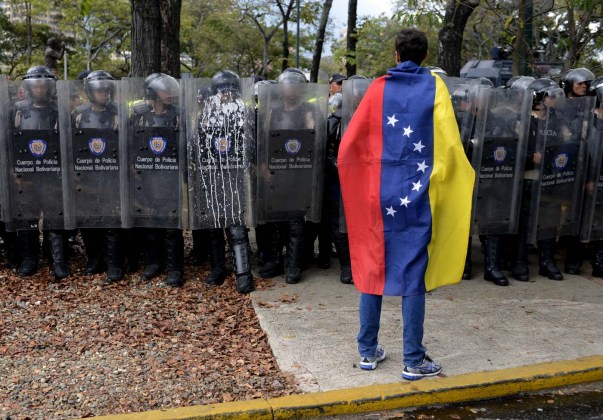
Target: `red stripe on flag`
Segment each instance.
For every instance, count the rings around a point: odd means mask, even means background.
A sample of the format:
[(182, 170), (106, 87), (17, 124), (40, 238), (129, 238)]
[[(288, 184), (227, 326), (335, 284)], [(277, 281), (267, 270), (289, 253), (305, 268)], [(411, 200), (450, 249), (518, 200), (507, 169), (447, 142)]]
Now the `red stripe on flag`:
[(338, 166), (347, 225), (354, 282), (359, 292), (382, 295), (385, 282), (385, 246), (383, 224), (383, 213), (380, 200), (381, 165), (383, 145), (383, 120), (382, 109), (385, 78), (381, 77), (372, 83), (353, 116), (342, 139), (338, 157)]

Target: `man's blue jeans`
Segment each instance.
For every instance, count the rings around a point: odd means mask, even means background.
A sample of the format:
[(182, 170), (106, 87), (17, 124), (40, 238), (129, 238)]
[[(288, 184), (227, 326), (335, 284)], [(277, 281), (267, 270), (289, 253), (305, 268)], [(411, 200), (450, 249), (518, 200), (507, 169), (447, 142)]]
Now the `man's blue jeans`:
[[(426, 352), (426, 348), (422, 345), (424, 330), (425, 306), (425, 294), (414, 296), (407, 296), (402, 298), (403, 342), (403, 362), (405, 366), (417, 366), (422, 363)], [(360, 298), (360, 331), (357, 338), (358, 344), (358, 349), (361, 357), (372, 357), (375, 353), (378, 342), (378, 336), (380, 321), (382, 302), (382, 296), (361, 293)]]

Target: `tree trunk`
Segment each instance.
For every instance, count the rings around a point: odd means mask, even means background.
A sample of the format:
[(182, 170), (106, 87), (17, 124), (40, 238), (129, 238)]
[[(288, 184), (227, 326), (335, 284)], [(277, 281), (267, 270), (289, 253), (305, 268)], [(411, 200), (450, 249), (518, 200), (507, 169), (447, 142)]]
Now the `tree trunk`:
[(289, 48), (288, 25), (288, 19), (285, 19), (283, 23), (283, 57), (282, 61), (281, 72), (288, 68), (289, 66), (289, 60), (288, 62), (289, 54)]
[(313, 57), (312, 61), (312, 65), (310, 75), (310, 83), (316, 83), (318, 79), (318, 75), (320, 67), (321, 58), (328, 19), (332, 5), (332, 0), (325, 0), (323, 6), (319, 23), (317, 35)]
[(468, 20), (473, 11), (479, 4), (479, 0), (449, 0), (446, 9), (443, 25), (438, 34), (438, 66), (444, 70), (450, 76), (459, 76), (461, 67), (461, 51), (463, 39), (463, 33)]
[(131, 76), (138, 77), (145, 77), (150, 74), (161, 70), (161, 50), (162, 22), (160, 10), (160, 0), (131, 0), (132, 23), (131, 70)]
[(526, 47), (524, 44), (524, 28), (526, 23), (524, 18), (525, 18), (526, 5), (525, 0), (519, 0), (518, 9), (518, 25), (515, 38), (513, 45), (513, 51), (512, 55), (513, 61), (512, 69), (514, 77), (522, 74), (522, 63), (526, 58)]
[(33, 34), (32, 33), (32, 5), (30, 1), (25, 2), (26, 14), (27, 36), (27, 62), (29, 67), (31, 65), (32, 53)]
[(356, 32), (357, 14), (357, 0), (349, 0), (348, 5), (348, 20), (347, 24), (346, 47), (346, 65), (345, 63), (348, 78), (356, 74), (356, 52), (357, 36)]
[(161, 71), (170, 75), (176, 78), (180, 78), (180, 20), (182, 0), (162, 0), (160, 8), (162, 23), (161, 50)]

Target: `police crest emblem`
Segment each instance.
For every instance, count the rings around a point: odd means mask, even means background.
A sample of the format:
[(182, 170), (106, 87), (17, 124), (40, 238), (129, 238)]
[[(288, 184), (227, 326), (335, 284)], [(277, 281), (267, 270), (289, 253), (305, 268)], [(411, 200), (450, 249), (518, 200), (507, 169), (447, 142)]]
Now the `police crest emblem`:
[(495, 148), (494, 153), (494, 158), (495, 162), (499, 164), (504, 162), (507, 156), (507, 148), (503, 146), (500, 146)]
[(286, 152), (290, 155), (294, 155), (298, 154), (302, 146), (302, 144), (300, 140), (296, 139), (287, 139), (285, 143), (285, 148)]
[(94, 155), (98, 156), (103, 154), (106, 148), (106, 140), (102, 138), (91, 138), (88, 142), (88, 147), (91, 153)]
[(565, 168), (569, 160), (568, 155), (567, 153), (560, 153), (555, 157), (554, 162), (555, 167), (557, 170), (561, 170)]
[(230, 149), (230, 139), (226, 136), (221, 136), (214, 140), (214, 147), (216, 151), (220, 154), (227, 154)]
[(158, 155), (162, 154), (165, 150), (167, 146), (167, 140), (163, 137), (158, 136), (154, 136), (150, 138), (149, 142), (149, 146), (151, 150), (154, 154)]
[(45, 154), (47, 147), (47, 143), (45, 140), (41, 139), (33, 139), (28, 142), (28, 146), (31, 153), (34, 157), (41, 157)]

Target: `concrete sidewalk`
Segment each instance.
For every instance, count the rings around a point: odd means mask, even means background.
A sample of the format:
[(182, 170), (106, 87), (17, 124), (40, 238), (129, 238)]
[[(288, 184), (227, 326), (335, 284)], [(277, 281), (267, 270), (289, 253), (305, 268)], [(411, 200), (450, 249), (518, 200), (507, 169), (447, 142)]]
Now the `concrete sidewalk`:
[[(603, 280), (586, 275), (580, 276), (564, 275), (565, 281), (555, 281), (535, 275), (528, 284), (512, 280), (509, 287), (499, 287), (483, 280), (478, 266), (473, 279), (456, 285), (438, 289), (428, 295), (424, 343), (432, 357), (442, 363), (445, 376), (496, 370), (603, 354)], [(303, 273), (302, 283), (287, 286), (283, 278), (276, 278), (273, 289), (253, 292), (252, 299), (263, 329), (267, 332), (272, 349), (282, 370), (294, 374), (304, 392), (326, 391), (389, 383), (402, 382), (402, 338), (400, 298), (385, 297), (383, 304), (380, 341), (386, 347), (387, 359), (374, 371), (362, 371), (357, 367), (359, 359), (356, 347), (356, 335), (358, 331), (358, 293), (354, 286), (340, 284), (338, 277), (339, 265), (335, 262), (330, 270), (311, 269)], [(537, 273), (537, 267), (533, 265), (530, 272)], [(584, 266), (583, 272), (590, 272), (590, 267)]]
[(362, 371), (357, 367), (359, 359), (355, 339), (358, 328), (358, 294), (354, 286), (339, 283), (339, 267), (335, 264), (330, 270), (311, 269), (305, 272), (301, 284), (287, 285), (283, 277), (276, 279), (274, 287), (252, 293), (252, 301), (281, 369), (294, 375), (304, 393), (285, 397), (180, 408), (104, 417), (109, 420), (222, 419), (265, 419), (331, 416), (487, 399), (589, 382), (603, 381), (603, 279), (566, 275), (564, 281), (554, 281), (536, 276), (528, 283), (512, 281), (510, 287), (498, 287), (482, 279), (482, 273), (477, 269), (473, 280), (436, 290), (428, 296), (425, 341), (429, 354), (443, 364), (444, 370), (440, 377), (411, 382), (402, 380), (402, 340), (400, 298), (384, 298), (380, 340), (386, 347), (389, 357), (374, 371)]

